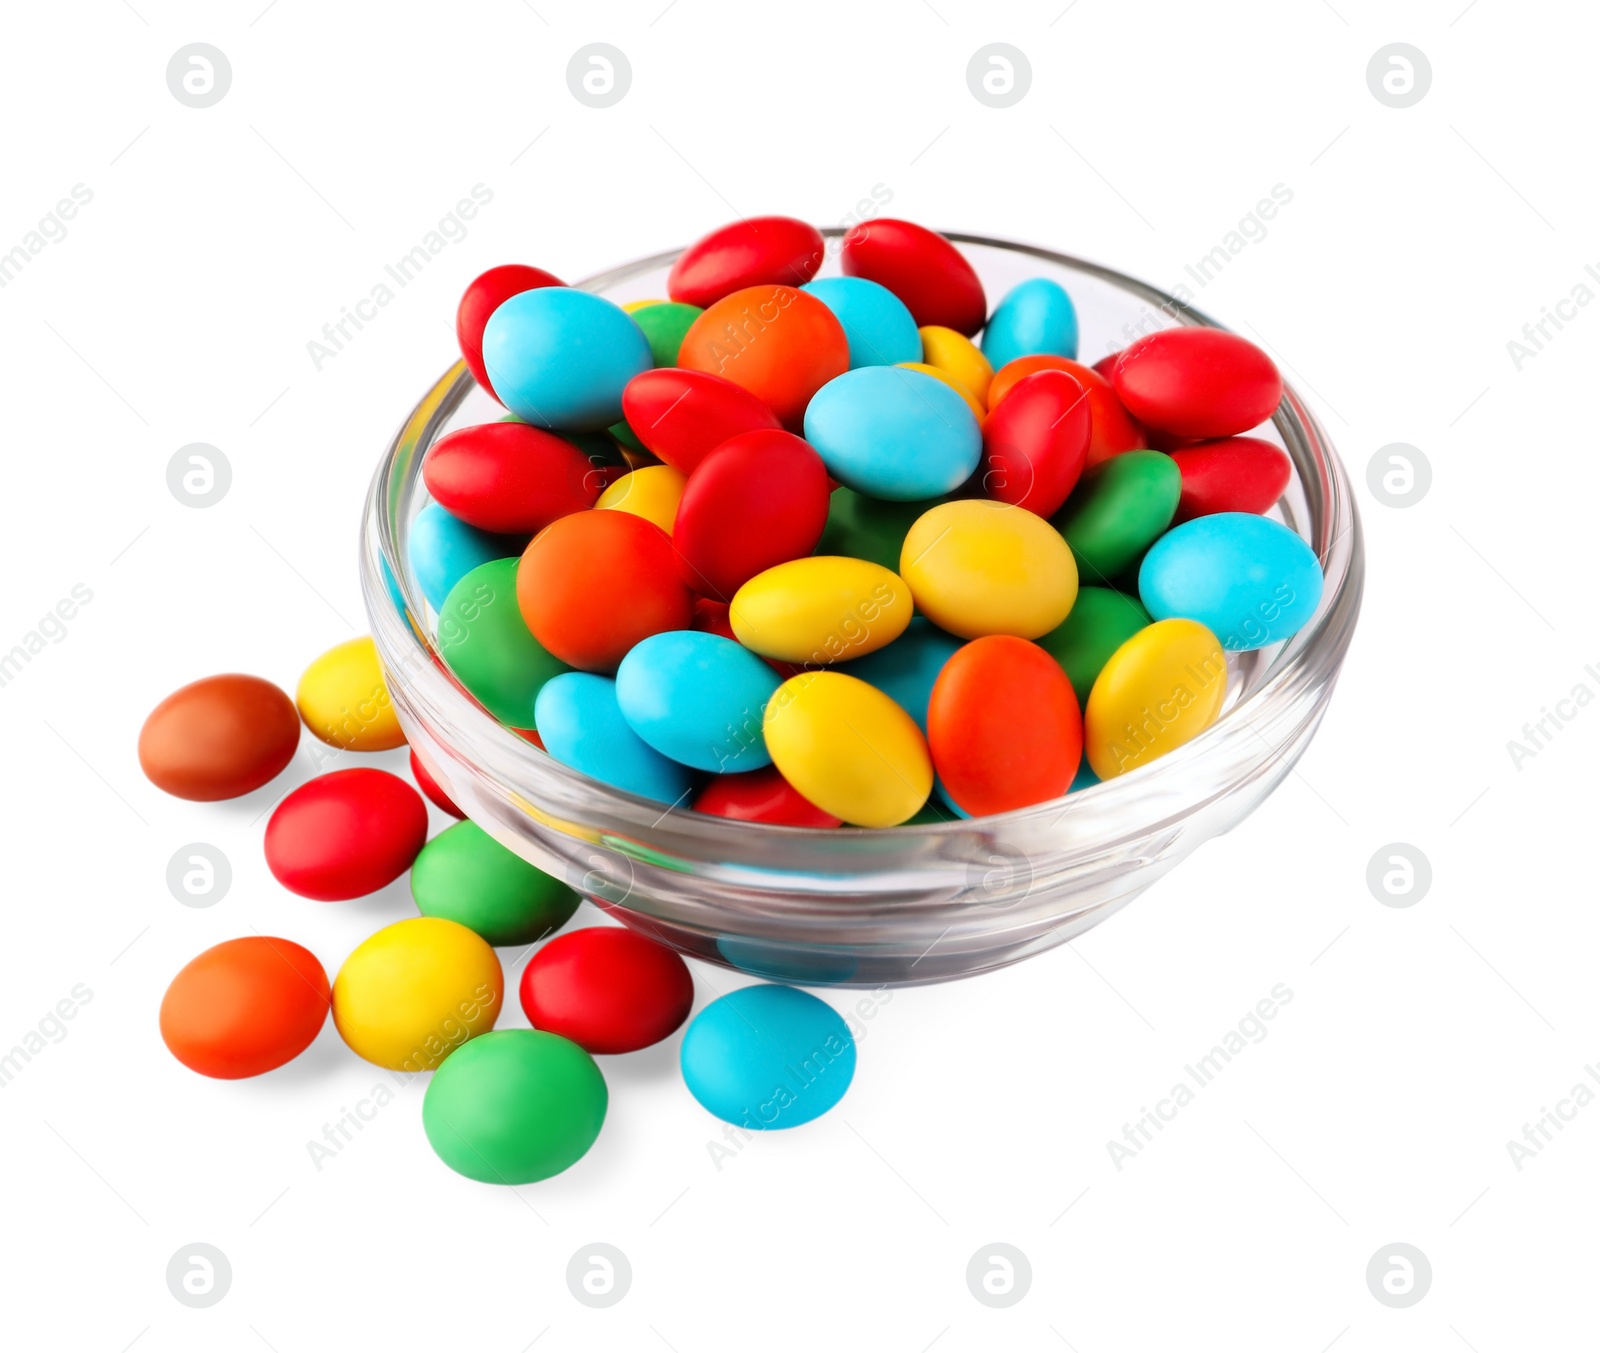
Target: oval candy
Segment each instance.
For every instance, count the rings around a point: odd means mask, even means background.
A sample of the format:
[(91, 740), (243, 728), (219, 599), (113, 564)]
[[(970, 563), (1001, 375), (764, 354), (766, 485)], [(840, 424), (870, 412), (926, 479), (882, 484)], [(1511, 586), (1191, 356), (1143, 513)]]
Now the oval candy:
[(457, 338), (464, 360), (479, 386), (494, 394), (484, 367), (482, 353), (484, 329), (491, 315), (503, 302), (522, 292), (548, 286), (564, 286), (560, 279), (542, 269), (518, 264), (509, 264), (492, 268), (476, 277), (467, 287), (458, 306), (456, 321)]
[(1181, 474), (1181, 494), (1174, 522), (1181, 523), (1198, 517), (1222, 512), (1268, 513), (1288, 489), (1293, 466), (1283, 449), (1255, 437), (1233, 437), (1180, 449), (1170, 453)]
[(320, 740), (339, 749), (366, 752), (388, 750), (406, 744), (389, 692), (372, 637), (362, 636), (330, 648), (308, 666), (296, 688), (295, 703), (306, 726)]
[(682, 341), (687, 332), (702, 311), (699, 306), (671, 301), (658, 301), (640, 307), (624, 306), (645, 336), (650, 346), (654, 367), (675, 367)]
[(788, 662), (818, 665), (858, 657), (891, 643), (904, 632), (913, 614), (912, 593), (900, 576), (876, 564), (856, 559), (819, 555), (783, 563), (758, 574), (739, 589), (730, 603), (730, 623), (740, 644), (763, 656)]
[(985, 415), (984, 406), (972, 394), (969, 389), (954, 377), (950, 372), (923, 362), (904, 362), (896, 365), (904, 369), (920, 372), (942, 382), (960, 394), (975, 418), (981, 423)]
[(1071, 550), (1050, 524), (1028, 511), (997, 502), (972, 499), (947, 503), (929, 510), (912, 526), (903, 543), (900, 572), (910, 589), (918, 610), (940, 628), (966, 639), (1000, 632), (1031, 640), (1049, 632), (1066, 619), (1078, 590), (1078, 573)]
[(246, 674), (225, 674), (200, 679), (181, 688), (162, 700), (143, 722), (138, 741), (138, 757), (145, 776), (162, 791), (187, 800), (205, 802), (234, 798), (251, 792), (275, 778), (291, 762), (298, 745), (301, 724), (293, 701), (273, 683)]
[(1146, 434), (1121, 404), (1109, 382), (1096, 370), (1074, 360), (1052, 354), (1034, 354), (1014, 359), (998, 371), (988, 388), (987, 398), (991, 411), (998, 407), (1020, 380), (1041, 370), (1061, 370), (1078, 381), (1087, 394), (1091, 429), (1085, 468), (1091, 468), (1113, 455), (1148, 446)]
[(615, 697), (628, 726), (657, 752), (693, 769), (722, 773), (757, 769), (770, 761), (761, 733), (764, 709), (781, 682), (772, 669), (753, 652), (717, 634), (685, 630), (650, 636), (631, 649), (618, 668)]
[(464, 819), (465, 815), (443, 789), (412, 748), (409, 752), (409, 764), (414, 778), (425, 797), (444, 812), (458, 819)]
[(563, 516), (592, 507), (600, 490), (600, 479), (587, 456), (572, 444), (540, 428), (517, 422), (496, 422), (456, 430), (439, 439), (426, 451), (421, 474), (429, 492), (450, 514), (485, 532), (531, 535)]
[(1313, 617), (1321, 598), (1324, 577), (1316, 554), (1300, 536), (1279, 522), (1250, 513), (1229, 512), (1207, 515), (1173, 528), (1152, 546), (1139, 569), (1140, 599), (1155, 618), (1183, 617), (1203, 623), (1230, 652), (1254, 650), (1290, 637)]
[(926, 735), (928, 729), (928, 707), (934, 685), (947, 662), (963, 646), (961, 641), (939, 629), (924, 617), (918, 615), (898, 639), (873, 653), (843, 665), (839, 670), (866, 682), (886, 694), (912, 717)]
[(1135, 450), (1115, 456), (1083, 475), (1076, 489), (1052, 520), (1070, 546), (1084, 579), (1105, 586), (1137, 559), (1170, 525), (1181, 493), (1181, 476), (1173, 459), (1159, 451)]
[(407, 539), (408, 558), (427, 603), (438, 611), (457, 582), (473, 569), (492, 560), (520, 555), (527, 542), (522, 536), (503, 536), (481, 530), (455, 517), (439, 503), (427, 503), (412, 521)]
[(667, 290), (672, 300), (706, 308), (732, 293), (768, 282), (797, 287), (814, 277), (826, 253), (822, 234), (811, 224), (791, 217), (773, 215), (741, 219), (712, 231), (687, 247), (674, 263), (668, 277)]
[(707, 372), (670, 368), (647, 372), (631, 381), (623, 392), (623, 404), (628, 426), (651, 453), (687, 476), (711, 450), (738, 434), (761, 429), (781, 429), (779, 419), (760, 399), (726, 378)]
[(662, 755), (636, 734), (623, 716), (617, 697), (616, 683), (611, 678), (578, 671), (555, 677), (540, 692), (535, 711), (540, 735), (550, 756), (599, 781), (647, 799), (674, 805), (694, 787), (688, 768)]
[(1250, 431), (1273, 415), (1284, 393), (1281, 377), (1270, 357), (1239, 335), (1208, 327), (1180, 327), (1141, 336), (1119, 355), (1110, 380), (1128, 412), (1147, 427), (1183, 438), (1216, 439)]
[(426, 843), (412, 865), (410, 887), (419, 912), (426, 917), (439, 917), (467, 927), (494, 947), (529, 945), (552, 934), (572, 918), (580, 900), (570, 887), (518, 856), (470, 820), (454, 824)]
[(853, 226), (845, 235), (841, 251), (841, 269), (847, 275), (867, 278), (889, 288), (907, 307), (919, 326), (938, 325), (969, 337), (983, 327), (987, 306), (982, 284), (971, 264), (949, 240), (925, 227), (894, 218), (880, 218)]
[(800, 289), (822, 300), (840, 322), (847, 336), (850, 368), (921, 361), (923, 354), (922, 342), (915, 321), (903, 303), (886, 287), (864, 278), (847, 276), (821, 279), (808, 283)]
[(994, 368), (978, 346), (963, 334), (949, 327), (938, 325), (925, 325), (918, 329), (922, 347), (922, 361), (944, 372), (963, 388), (983, 407), (987, 407), (988, 392), (995, 374)]
[(321, 901), (344, 901), (377, 891), (408, 870), (427, 836), (427, 809), (418, 791), (391, 773), (369, 768), (352, 768), (323, 774), (294, 789), (274, 810), (265, 829), (264, 845), (267, 865), (280, 884), (297, 895)]
[(1215, 635), (1199, 622), (1186, 619), (1161, 619), (1135, 633), (1112, 654), (1092, 687), (1084, 708), (1084, 749), (1094, 773), (1103, 781), (1148, 764), (1195, 738), (1217, 720), (1225, 700), (1228, 678), (1225, 654)]
[(1078, 326), (1075, 308), (1069, 295), (1059, 283), (1045, 278), (1035, 278), (1020, 283), (1009, 291), (989, 318), (982, 337), (982, 352), (996, 370), (1021, 356), (1044, 353), (1070, 358), (1077, 357)]
[(787, 781), (776, 767), (770, 765), (757, 770), (717, 776), (710, 781), (691, 805), (694, 811), (735, 820), (789, 826), (817, 828), (838, 828), (842, 819), (824, 811), (808, 801)]
[(570, 668), (540, 644), (529, 630), (517, 600), (518, 558), (497, 559), (470, 571), (451, 590), (440, 609), (437, 631), (439, 652), (451, 673), (498, 721), (516, 729), (533, 725), (535, 700), (544, 683)]
[(868, 560), (895, 572), (899, 569), (903, 542), (912, 525), (923, 513), (942, 502), (943, 498), (905, 502), (893, 502), (867, 496), (845, 487), (838, 487), (830, 495), (828, 519), (815, 551), (818, 555), (836, 555)]
[(667, 465), (649, 465), (629, 472), (614, 480), (599, 496), (594, 505), (597, 510), (617, 510), (630, 513), (652, 523), (670, 536), (687, 479), (683, 473)]
[(873, 497), (897, 501), (916, 501), (951, 492), (965, 482), (977, 467), (983, 451), (980, 427), (962, 394), (935, 377), (900, 367), (864, 367), (835, 378), (817, 392), (805, 414), (805, 437), (821, 457), (829, 472), (846, 486)]
[(520, 1002), (532, 1026), (571, 1040), (592, 1055), (613, 1055), (636, 1051), (662, 1041), (683, 1024), (693, 1006), (694, 986), (687, 966), (677, 952), (621, 926), (594, 926), (574, 930), (545, 944), (526, 965), (519, 987)]
[(1041, 371), (1023, 378), (982, 424), (984, 493), (990, 498), (1048, 517), (1060, 508), (1084, 471), (1091, 434), (1091, 412), (1085, 388), (1072, 376), (1061, 371)]
[(1082, 586), (1078, 591), (1072, 610), (1061, 625), (1038, 640), (1038, 644), (1060, 665), (1081, 699), (1091, 690), (1095, 680), (1112, 654), (1132, 635), (1151, 623), (1152, 618), (1136, 598), (1116, 590), (1098, 586)]

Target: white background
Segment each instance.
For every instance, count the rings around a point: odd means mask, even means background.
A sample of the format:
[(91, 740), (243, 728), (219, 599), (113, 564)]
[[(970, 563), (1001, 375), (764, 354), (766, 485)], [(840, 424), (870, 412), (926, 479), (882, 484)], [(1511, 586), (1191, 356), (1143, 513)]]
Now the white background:
[[(464, 6), (82, 0), (7, 8), (0, 62), (5, 164), (0, 250), (11, 248), (79, 182), (94, 200), (0, 292), (0, 353), (8, 391), (1, 651), (81, 583), (94, 598), (0, 695), (8, 807), (0, 1047), (22, 1039), (79, 982), (93, 999), (0, 1094), (7, 1346), (72, 1349), (733, 1349), (1011, 1349), (1532, 1350), (1590, 1339), (1600, 1106), (1586, 1109), (1519, 1171), (1505, 1146), (1600, 1060), (1592, 840), (1599, 708), (1591, 706), (1518, 771), (1505, 744), (1600, 664), (1593, 600), (1593, 387), (1600, 309), (1592, 306), (1517, 371), (1505, 344), (1600, 265), (1592, 156), (1594, 15), (1579, 4), (1278, 0), (1213, 5), (887, 0), (782, 5), (486, 0)], [(672, 1043), (606, 1065), (612, 1110), (596, 1148), (564, 1176), (514, 1192), (466, 1182), (429, 1152), (413, 1086), (319, 1171), (305, 1145), (383, 1079), (326, 1031), (301, 1061), (252, 1083), (210, 1083), (180, 1068), (160, 1046), (155, 1011), (169, 977), (200, 949), (254, 927), (303, 941), (333, 970), (365, 933), (412, 912), (405, 885), (338, 907), (298, 900), (273, 884), (260, 857), (261, 817), (279, 791), (213, 807), (167, 799), (140, 777), (134, 743), (143, 714), (177, 684), (214, 671), (252, 670), (291, 687), (311, 657), (364, 628), (354, 563), (359, 504), (381, 444), (452, 354), (457, 292), (481, 268), (517, 259), (573, 277), (689, 240), (738, 211), (840, 222), (881, 184), (896, 216), (1054, 246), (1172, 286), (1279, 182), (1294, 199), (1196, 302), (1270, 347), (1322, 417), (1358, 482), (1371, 572), (1363, 620), (1329, 717), (1298, 771), (1255, 816), (1072, 947), (972, 982), (896, 993), (866, 1029), (855, 1086), (836, 1113), (712, 1164), (718, 1125), (687, 1096)], [(479, 182), (494, 193), (467, 233), (319, 372), (305, 346)], [(1106, 1147), (1278, 982), (1294, 997), (1251, 1048), (1120, 1171)], [(232, 893), (208, 911), (179, 907), (165, 887), (166, 861), (187, 841), (215, 842), (233, 862)], [(1435, 478), (1419, 506), (1386, 509), (1364, 487), (1368, 459), (1396, 440), (1422, 448)], [(592, 1311), (568, 1294), (568, 1257), (599, 1240), (627, 1253), (634, 1283), (620, 1305)], [(193, 440), (224, 450), (234, 484), (215, 508), (184, 508), (166, 490), (167, 460)], [(195, 1240), (219, 1246), (234, 1269), (226, 1299), (197, 1312), (168, 1293), (167, 1259)], [(567, 59), (594, 40), (628, 54), (633, 88), (610, 110), (585, 108), (567, 90)], [(1417, 906), (1380, 907), (1364, 881), (1373, 852), (1397, 840), (1426, 852), (1435, 881)], [(1028, 54), (1033, 88), (1011, 109), (983, 107), (965, 84), (970, 55), (999, 40)], [(213, 108), (183, 107), (166, 88), (168, 57), (199, 40), (228, 54), (233, 85)], [(979, 1305), (964, 1280), (969, 1257), (997, 1241), (1029, 1256), (1033, 1289), (1005, 1311)], [(1368, 92), (1368, 58), (1396, 40), (1424, 50), (1434, 77), (1421, 103), (1395, 111)], [(1367, 1261), (1393, 1241), (1419, 1246), (1434, 1270), (1426, 1298), (1395, 1311), (1368, 1292)]]

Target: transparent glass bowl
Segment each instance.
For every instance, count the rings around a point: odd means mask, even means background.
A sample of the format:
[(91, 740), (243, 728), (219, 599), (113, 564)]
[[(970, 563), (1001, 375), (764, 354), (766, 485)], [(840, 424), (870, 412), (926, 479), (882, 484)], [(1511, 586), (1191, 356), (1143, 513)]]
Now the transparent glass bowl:
[[(458, 688), (437, 663), (431, 613), (407, 561), (409, 523), (428, 498), (419, 473), (423, 456), (437, 436), (503, 414), (458, 361), (418, 402), (381, 458), (366, 506), (361, 553), (363, 597), (399, 718), (413, 749), (457, 805), (505, 845), (571, 884), (621, 921), (696, 957), (756, 975), (811, 985), (878, 986), (948, 980), (1015, 962), (1079, 935), (1128, 903), (1207, 839), (1240, 823), (1290, 771), (1322, 719), (1356, 622), (1365, 574), (1362, 533), (1349, 479), (1320, 425), (1288, 388), (1272, 423), (1295, 468), (1295, 479), (1273, 514), (1309, 541), (1322, 562), (1327, 584), (1316, 617), (1286, 644), (1231, 658), (1224, 716), (1204, 735), (1145, 768), (1055, 801), (995, 817), (883, 830), (810, 830), (731, 821), (662, 806), (607, 786), (561, 764), (499, 724)], [(1171, 296), (1112, 270), (1038, 248), (955, 234), (993, 301), (1027, 276), (1054, 277), (1074, 296), (1088, 362), (1150, 329), (1213, 322)], [(673, 252), (627, 265), (578, 284), (620, 302), (663, 296)], [(838, 273), (835, 229), (822, 275)]]

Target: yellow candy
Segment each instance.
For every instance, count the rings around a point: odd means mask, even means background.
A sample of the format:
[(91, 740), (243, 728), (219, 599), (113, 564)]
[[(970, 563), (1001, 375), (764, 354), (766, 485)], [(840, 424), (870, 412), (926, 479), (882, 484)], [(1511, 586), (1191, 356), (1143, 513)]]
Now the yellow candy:
[(923, 326), (918, 330), (923, 342), (924, 363), (948, 374), (959, 388), (963, 388), (981, 404), (986, 400), (988, 387), (995, 373), (991, 364), (980, 349), (972, 341), (953, 329), (941, 326)]
[(648, 465), (621, 476), (604, 490), (594, 504), (595, 508), (619, 510), (650, 520), (670, 536), (686, 478), (681, 472), (667, 465)]
[(414, 1072), (434, 1069), (456, 1048), (473, 1036), (493, 1029), (503, 998), (503, 973), (491, 945), (465, 926), (440, 918), (415, 917), (378, 930), (353, 951), (340, 969), (332, 989), (332, 1014), (341, 1037), (360, 1057), (385, 1068)]
[(296, 691), (296, 703), (303, 721), (315, 736), (336, 748), (366, 752), (392, 749), (406, 743), (394, 710), (372, 638), (364, 636), (333, 647), (311, 663), (302, 676)]
[(664, 300), (659, 298), (651, 298), (624, 303), (621, 307), (625, 312), (630, 314), (651, 306), (668, 303)]
[(927, 743), (915, 721), (892, 698), (857, 678), (837, 672), (806, 672), (787, 680), (769, 700), (763, 721), (766, 746), (780, 772), (809, 802), (852, 825), (887, 828), (908, 820), (924, 805), (933, 785), (933, 769)]
[(975, 416), (981, 423), (985, 415), (985, 408), (966, 386), (947, 370), (922, 362), (905, 362), (896, 364), (901, 367), (922, 372), (934, 377), (949, 386), (961, 395)]
[(1085, 752), (1096, 775), (1105, 781), (1156, 759), (1198, 736), (1219, 717), (1227, 689), (1227, 667), (1221, 644), (1206, 626), (1188, 618), (1161, 619), (1130, 636), (1112, 655), (1095, 681), (1086, 704), (1084, 719)]
[(730, 623), (739, 642), (762, 656), (795, 663), (823, 664), (860, 657), (887, 645), (902, 634), (913, 616), (912, 592), (900, 577), (881, 565), (864, 560), (838, 556), (813, 556), (783, 563), (754, 576), (738, 589), (730, 603)]
[(966, 639), (1002, 633), (1035, 640), (1063, 622), (1077, 597), (1078, 569), (1066, 541), (1048, 522), (1025, 509), (987, 500), (969, 499), (940, 504), (918, 518), (904, 539), (899, 572), (909, 586), (918, 610), (943, 629)]

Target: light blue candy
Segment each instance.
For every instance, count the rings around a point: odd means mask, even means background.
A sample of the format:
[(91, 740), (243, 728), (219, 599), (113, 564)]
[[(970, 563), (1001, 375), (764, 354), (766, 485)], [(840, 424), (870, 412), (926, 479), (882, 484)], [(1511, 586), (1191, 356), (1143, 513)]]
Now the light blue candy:
[(1204, 623), (1231, 652), (1260, 648), (1290, 637), (1314, 615), (1321, 597), (1324, 578), (1315, 553), (1297, 534), (1274, 520), (1248, 513), (1219, 513), (1200, 517), (1169, 530), (1148, 551), (1139, 570), (1139, 597), (1155, 620), (1182, 616)]
[(928, 708), (933, 686), (945, 664), (962, 645), (962, 641), (937, 628), (926, 617), (914, 617), (900, 638), (864, 657), (839, 666), (838, 670), (866, 682), (887, 695), (911, 715), (926, 735)]
[(731, 773), (757, 769), (772, 763), (762, 735), (765, 706), (781, 684), (779, 676), (761, 658), (738, 643), (717, 634), (686, 630), (658, 633), (637, 643), (622, 660), (616, 676), (616, 694), (621, 713), (634, 732), (660, 754), (698, 770)]
[(982, 440), (978, 422), (960, 393), (931, 375), (898, 367), (868, 366), (848, 371), (824, 385), (811, 399), (804, 417), (804, 434), (835, 479), (862, 494), (892, 501), (917, 501), (953, 491), (971, 476), (982, 454)]
[(996, 371), (1017, 357), (1033, 354), (1052, 354), (1075, 360), (1078, 348), (1078, 326), (1075, 308), (1069, 295), (1057, 282), (1043, 278), (1035, 278), (1019, 284), (1006, 294), (990, 317), (982, 336), (982, 351)]
[(411, 524), (408, 547), (410, 562), (427, 601), (437, 612), (452, 587), (470, 571), (482, 564), (519, 553), (516, 541), (478, 529), (456, 518), (437, 503), (429, 503), (418, 514)]
[(653, 360), (648, 341), (629, 315), (607, 299), (569, 287), (543, 287), (513, 295), (494, 310), (484, 330), (483, 349), (485, 367), (495, 394), (514, 413), (533, 426), (560, 431), (598, 431), (622, 420), (621, 391), (632, 377), (651, 368)]
[(583, 672), (566, 672), (548, 680), (539, 691), (534, 710), (536, 727), (551, 757), (609, 785), (664, 803), (676, 803), (694, 783), (688, 769), (661, 755), (636, 735), (623, 718), (616, 696), (616, 683), (610, 678)]
[(811, 1121), (835, 1106), (849, 1088), (856, 1065), (856, 1045), (843, 1018), (827, 1003), (797, 988), (777, 985), (757, 985), (737, 990), (710, 1003), (688, 1026), (681, 1045), (680, 1062), (685, 1084), (698, 1102), (719, 1119), (755, 1131), (787, 1129)]
[(905, 362), (920, 362), (924, 354), (915, 320), (903, 302), (884, 286), (868, 279), (856, 277), (839, 277), (815, 280), (800, 287), (821, 300), (842, 324), (848, 340), (850, 367), (889, 366)]

